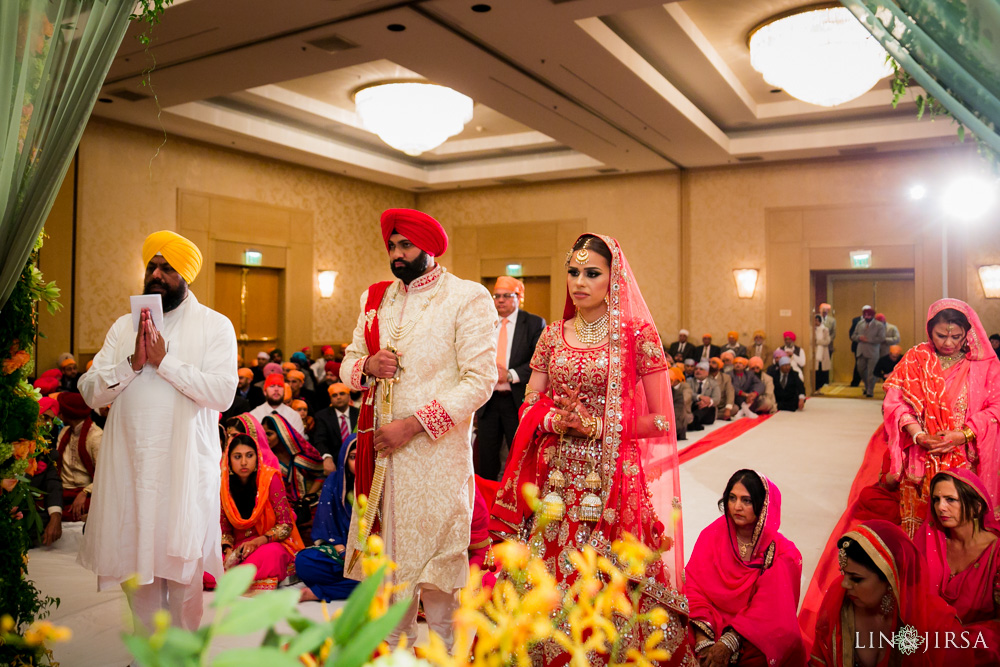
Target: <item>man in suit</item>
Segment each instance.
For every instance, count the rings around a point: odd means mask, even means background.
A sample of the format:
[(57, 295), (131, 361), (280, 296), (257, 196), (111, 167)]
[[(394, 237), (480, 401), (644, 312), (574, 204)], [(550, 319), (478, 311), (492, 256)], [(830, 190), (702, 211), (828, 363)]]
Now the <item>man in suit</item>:
[(779, 357), (777, 370), (772, 368), (768, 371), (772, 378), (774, 386), (774, 392), (778, 410), (789, 411), (803, 410), (806, 398), (804, 385), (797, 373), (793, 372), (791, 361), (788, 356)]
[(691, 410), (693, 419), (692, 423), (688, 426), (688, 430), (703, 430), (705, 425), (712, 425), (716, 419), (718, 406), (721, 400), (721, 389), (717, 381), (709, 375), (709, 363), (701, 361), (696, 364), (694, 375), (686, 380), (692, 391), (692, 401)]
[(748, 358), (758, 357), (762, 362), (771, 359), (771, 351), (766, 342), (766, 336), (763, 330), (758, 329), (754, 331), (752, 344), (748, 346), (747, 351)]
[(685, 329), (680, 329), (678, 336), (678, 340), (670, 344), (668, 351), (669, 356), (675, 361), (682, 363), (687, 359), (694, 359), (698, 348), (692, 343), (688, 341), (689, 331)]
[[(852, 339), (851, 348), (852, 356), (856, 357), (856, 353), (858, 345), (857, 341), (853, 339), (853, 332), (859, 322), (863, 318), (859, 315), (852, 319), (851, 327), (849, 331), (849, 335)], [(861, 377), (859, 373), (858, 366), (856, 361), (853, 372), (852, 380), (850, 386), (854, 387), (859, 385), (861, 381)]]
[(862, 311), (862, 319), (854, 328), (851, 335), (852, 341), (857, 342), (857, 348), (855, 353), (858, 372), (864, 383), (864, 393), (866, 397), (873, 397), (874, 385), (874, 369), (879, 359), (880, 347), (886, 340), (886, 329), (884, 324), (875, 318), (875, 310), (870, 306), (866, 305)]
[(334, 383), (329, 386), (328, 392), (330, 400), (330, 406), (315, 412), (312, 443), (323, 457), (324, 472), (328, 474), (334, 472), (343, 440), (356, 429), (359, 413), (359, 409), (350, 405), (350, 390), (344, 383)]
[(737, 331), (729, 331), (727, 334), (727, 343), (722, 347), (722, 351), (724, 352), (728, 351), (733, 353), (734, 357), (746, 357), (748, 349), (737, 340), (739, 335)]
[(702, 339), (703, 345), (696, 350), (696, 361), (709, 361), (713, 357), (717, 357), (721, 355), (721, 347), (712, 344), (712, 335), (708, 333), (703, 335)]
[(501, 450), (504, 440), (511, 445), (518, 425), (518, 411), (524, 399), (526, 386), (531, 374), (530, 362), (539, 338), (546, 324), (544, 319), (523, 310), (524, 286), (522, 282), (509, 276), (501, 276), (497, 280), (493, 290), (494, 301), (500, 320), (497, 332), (497, 357), (498, 381), (490, 398), (477, 412), (477, 453), (475, 470), (478, 475), (489, 480), (499, 480), (501, 472)]

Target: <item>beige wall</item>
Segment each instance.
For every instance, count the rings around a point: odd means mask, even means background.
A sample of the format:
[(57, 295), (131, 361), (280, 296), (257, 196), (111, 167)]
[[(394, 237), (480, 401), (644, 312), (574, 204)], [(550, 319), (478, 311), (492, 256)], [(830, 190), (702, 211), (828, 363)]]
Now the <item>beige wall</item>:
[(221, 196), (306, 212), (313, 222), (313, 267), (338, 270), (337, 292), (330, 300), (321, 300), (313, 279), (312, 328), (294, 340), (311, 339), (312, 344), (348, 341), (356, 321), (360, 294), (372, 282), (390, 276), (376, 221), (383, 209), (414, 205), (414, 196), (406, 192), (246, 154), (231, 152), (173, 136), (159, 149), (163, 134), (92, 119), (81, 141), (78, 204), (78, 240), (76, 338), (78, 351), (91, 352), (99, 348), (113, 319), (127, 311), (127, 297), (140, 289), (143, 267), (139, 253), (144, 236), (159, 229), (177, 229), (179, 190)]

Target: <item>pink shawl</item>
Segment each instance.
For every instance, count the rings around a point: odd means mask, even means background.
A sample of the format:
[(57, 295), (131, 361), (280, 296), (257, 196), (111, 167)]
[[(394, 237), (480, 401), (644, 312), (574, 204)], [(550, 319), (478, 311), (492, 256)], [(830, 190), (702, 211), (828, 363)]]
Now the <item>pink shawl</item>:
[[(244, 432), (255, 440), (257, 444), (258, 456), (261, 462), (265, 465), (276, 470), (280, 470), (280, 463), (270, 447), (262, 425), (258, 420), (249, 413), (244, 413), (236, 417), (243, 425)], [(222, 466), (224, 470), (228, 468), (228, 458), (224, 456)]]
[(800, 587), (802, 559), (795, 545), (779, 533), (781, 503), (780, 490), (761, 474), (766, 492), (765, 501), (755, 528), (750, 562), (745, 562), (739, 557), (734, 527), (727, 513), (708, 526), (699, 536), (686, 569), (686, 583), (684, 592), (688, 598), (691, 624), (707, 626), (716, 639), (730, 626), (750, 643), (764, 654), (769, 665), (802, 665), (805, 661), (805, 652), (796, 616)]

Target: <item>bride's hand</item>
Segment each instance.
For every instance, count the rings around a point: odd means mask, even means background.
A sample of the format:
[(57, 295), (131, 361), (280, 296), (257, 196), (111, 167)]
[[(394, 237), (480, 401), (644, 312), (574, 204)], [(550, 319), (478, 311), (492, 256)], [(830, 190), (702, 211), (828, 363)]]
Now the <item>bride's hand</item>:
[(966, 443), (966, 439), (965, 434), (961, 431), (953, 430), (939, 432), (937, 436), (942, 442), (936, 446), (928, 449), (928, 453), (942, 454), (947, 452)]
[(579, 402), (579, 390), (572, 385), (562, 385), (553, 395), (553, 400), (557, 409), (568, 412), (574, 412)]
[(939, 435), (931, 435), (927, 433), (919, 433), (914, 439), (914, 443), (929, 452), (938, 448), (945, 442)]

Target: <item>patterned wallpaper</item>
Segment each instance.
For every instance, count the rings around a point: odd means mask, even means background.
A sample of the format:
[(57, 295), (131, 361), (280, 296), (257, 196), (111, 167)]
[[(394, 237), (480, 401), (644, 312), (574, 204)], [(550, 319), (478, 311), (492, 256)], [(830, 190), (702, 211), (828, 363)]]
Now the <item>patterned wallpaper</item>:
[(81, 142), (78, 218), (77, 349), (84, 352), (97, 350), (114, 319), (127, 311), (127, 297), (141, 289), (143, 267), (139, 252), (144, 236), (159, 229), (176, 229), (178, 188), (311, 211), (314, 219), (315, 266), (339, 271), (336, 294), (330, 300), (313, 300), (313, 344), (348, 341), (356, 321), (359, 295), (370, 283), (390, 277), (378, 226), (378, 217), (385, 208), (414, 205), (414, 196), (407, 192), (255, 156), (221, 149), (173, 136), (156, 153), (163, 136), (159, 133), (94, 119), (90, 122)]

